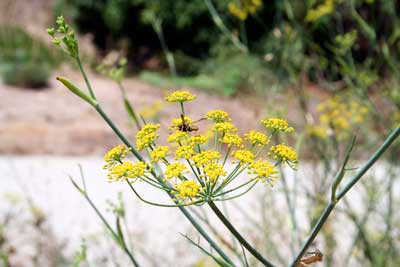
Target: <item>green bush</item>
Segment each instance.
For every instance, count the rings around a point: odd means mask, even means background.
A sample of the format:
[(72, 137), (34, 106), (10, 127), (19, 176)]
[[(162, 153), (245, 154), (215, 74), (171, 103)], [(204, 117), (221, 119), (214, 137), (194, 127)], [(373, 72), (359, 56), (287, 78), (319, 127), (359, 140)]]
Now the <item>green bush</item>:
[(5, 83), (16, 86), (33, 87), (41, 87), (45, 86), (53, 68), (57, 65), (60, 58), (49, 49), (46, 44), (33, 37), (22, 29), (15, 26), (2, 26), (0, 29), (0, 73)]
[[(365, 77), (358, 77), (355, 73), (364, 72), (376, 77), (385, 77), (394, 73), (397, 77), (400, 54), (400, 20), (398, 15), (400, 8), (398, 1), (392, 0), (351, 0), (347, 1), (333, 0), (302, 0), (298, 1), (282, 0), (266, 1), (253, 12), (240, 19), (240, 12), (233, 10), (232, 5), (247, 2), (236, 0), (210, 0), (214, 5), (219, 17), (230, 33), (223, 33), (213, 20), (206, 4), (207, 0), (104, 0), (100, 1), (88, 0), (58, 0), (57, 12), (63, 11), (71, 18), (81, 31), (93, 33), (98, 46), (104, 49), (115, 48), (121, 38), (130, 40), (128, 58), (138, 67), (149, 57), (162, 54), (162, 49), (150, 17), (156, 18), (162, 30), (169, 50), (178, 55), (175, 59), (177, 66), (191, 66), (177, 69), (180, 75), (201, 75), (209, 65), (215, 62), (215, 57), (220, 57), (215, 51), (225, 54), (227, 48), (231, 54), (225, 64), (229, 69), (229, 74), (224, 73), (219, 77), (234, 83), (242, 81), (243, 74), (231, 69), (241, 70), (242, 62), (231, 59), (239, 57), (257, 58), (260, 63), (247, 65), (245, 69), (251, 65), (262, 66), (264, 71), (275, 74), (278, 80), (286, 79), (292, 81), (305, 74), (313, 81), (345, 81), (348, 85), (361, 87), (372, 85), (365, 82)], [(232, 53), (225, 45), (235, 37), (248, 48), (250, 56), (242, 56), (243, 52), (238, 49)], [(206, 66), (199, 66), (198, 61), (206, 62)]]

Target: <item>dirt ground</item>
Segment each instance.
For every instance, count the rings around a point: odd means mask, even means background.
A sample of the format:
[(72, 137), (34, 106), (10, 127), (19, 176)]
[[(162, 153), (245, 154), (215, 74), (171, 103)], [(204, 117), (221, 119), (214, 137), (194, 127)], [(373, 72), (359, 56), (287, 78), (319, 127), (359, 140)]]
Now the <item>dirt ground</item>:
[[(56, 74), (67, 77), (81, 87), (85, 89), (83, 80), (77, 71), (65, 67), (60, 70), (56, 71), (50, 81), (48, 88), (36, 89), (18, 88), (0, 84), (0, 154), (46, 154), (75, 155), (102, 154), (109, 147), (119, 143), (112, 131), (95, 111), (95, 110), (79, 99), (55, 80)], [(208, 111), (212, 109), (223, 109), (230, 113), (235, 123), (244, 131), (257, 126), (257, 120), (267, 112), (264, 100), (244, 94), (240, 96), (232, 97), (211, 96), (201, 91), (191, 90), (198, 96), (196, 100), (187, 105), (186, 112), (194, 119), (201, 118)], [(161, 126), (162, 139), (165, 139), (165, 134), (172, 118), (179, 116), (179, 108), (175, 105), (166, 103), (163, 99), (168, 92), (162, 89), (153, 87), (135, 78), (128, 78), (124, 83), (130, 100), (139, 112), (157, 101), (165, 103), (163, 110), (159, 114)], [(134, 143), (135, 128), (129, 120), (121, 103), (120, 93), (114, 82), (90, 72), (89, 77), (95, 90), (98, 99), (104, 109), (122, 130)], [(198, 124), (201, 130), (208, 128), (208, 123), (204, 121)]]

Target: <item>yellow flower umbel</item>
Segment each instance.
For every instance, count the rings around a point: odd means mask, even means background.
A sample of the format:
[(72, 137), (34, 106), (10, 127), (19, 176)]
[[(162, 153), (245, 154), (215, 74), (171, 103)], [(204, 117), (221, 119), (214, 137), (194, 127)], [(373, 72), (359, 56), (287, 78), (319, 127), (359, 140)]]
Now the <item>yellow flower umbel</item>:
[(250, 130), (248, 133), (244, 134), (245, 140), (249, 141), (252, 145), (262, 146), (264, 145), (268, 145), (269, 141), (268, 137), (264, 134), (264, 133), (253, 130)]
[(166, 166), (165, 175), (167, 179), (178, 178), (186, 172), (187, 172), (187, 168), (183, 163), (179, 162), (174, 162)]
[(336, 96), (328, 99), (322, 103), (317, 106), (317, 110), (319, 114), (320, 127), (324, 127), (327, 133), (333, 133), (338, 140), (343, 139), (349, 136), (354, 128), (360, 124), (365, 121), (365, 118), (369, 111), (367, 107), (357, 102), (353, 101), (348, 102), (343, 98)]
[(213, 110), (208, 112), (207, 112), (205, 116), (207, 119), (216, 123), (221, 122), (227, 122), (231, 121), (231, 118), (230, 118), (228, 113), (224, 111), (220, 110)]
[(124, 159), (126, 155), (130, 150), (126, 147), (122, 145), (119, 145), (111, 149), (106, 153), (104, 157), (105, 163), (103, 166), (103, 169), (108, 169), (112, 167), (117, 164), (121, 163), (123, 159)]
[(232, 123), (228, 122), (219, 122), (214, 125), (214, 130), (218, 132), (223, 133), (237, 132), (237, 128)]
[(159, 127), (160, 129), (160, 124), (146, 124), (136, 135), (136, 145), (138, 149), (138, 150), (142, 150), (143, 148), (150, 147), (150, 145), (154, 144), (155, 140), (159, 137), (159, 134), (156, 132)]
[(176, 196), (180, 198), (182, 198), (183, 201), (196, 197), (200, 190), (200, 186), (195, 182), (190, 180), (186, 180), (178, 183), (175, 183), (175, 185), (177, 192)]
[(178, 147), (175, 153), (175, 159), (179, 159), (183, 158), (184, 159), (190, 159), (195, 153), (194, 149), (192, 145), (183, 145)]
[(134, 163), (127, 161), (121, 164), (113, 166), (109, 171), (108, 175), (108, 179), (110, 182), (115, 181), (120, 181), (120, 180), (124, 181), (128, 179), (138, 179), (145, 175), (145, 172), (147, 167), (146, 163), (140, 161), (135, 163)]
[(169, 147), (167, 146), (158, 146), (154, 148), (154, 150), (150, 153), (151, 161), (153, 162), (157, 162), (161, 159), (165, 158), (169, 149)]
[(188, 140), (189, 136), (187, 132), (179, 131), (177, 131), (169, 135), (168, 140), (167, 138), (168, 143), (180, 143), (184, 142)]
[(288, 122), (285, 120), (277, 118), (269, 118), (271, 119), (263, 120), (261, 122), (266, 128), (272, 130), (274, 133), (274, 131), (289, 132), (293, 132), (294, 130), (294, 128), (289, 126)]
[(189, 143), (192, 145), (201, 145), (207, 142), (208, 138), (206, 136), (200, 135), (195, 135), (197, 136), (193, 136), (189, 138)]
[(242, 144), (242, 139), (239, 135), (235, 134), (232, 134), (228, 132), (223, 135), (223, 136), (220, 140), (221, 142), (226, 144), (230, 147), (234, 145), (238, 147)]
[(269, 155), (273, 157), (275, 159), (284, 163), (288, 163), (290, 165), (288, 166), (294, 167), (294, 166), (290, 164), (296, 164), (298, 161), (296, 152), (291, 147), (287, 146), (284, 144), (278, 144), (280, 145), (273, 146), (271, 147)]
[(253, 162), (255, 158), (255, 156), (251, 151), (247, 150), (237, 150), (232, 153), (233, 158), (235, 158), (239, 164), (244, 164)]
[(275, 168), (272, 164), (267, 161), (260, 159), (249, 165), (248, 171), (249, 169), (249, 174), (252, 174), (257, 175), (252, 179), (258, 180), (263, 182), (267, 182), (272, 186), (277, 178), (278, 171)]
[(172, 93), (165, 98), (167, 102), (183, 102), (195, 100), (196, 96), (192, 94), (188, 91), (176, 91)]
[(221, 158), (221, 154), (217, 151), (209, 150), (205, 150), (193, 156), (192, 158), (195, 163), (196, 166), (198, 167), (202, 167), (202, 166), (214, 161), (218, 160)]
[(210, 163), (205, 165), (203, 169), (204, 175), (205, 177), (209, 179), (209, 181), (215, 181), (218, 177), (227, 175), (226, 174), (226, 171), (225, 171), (223, 166), (220, 164), (213, 162)]

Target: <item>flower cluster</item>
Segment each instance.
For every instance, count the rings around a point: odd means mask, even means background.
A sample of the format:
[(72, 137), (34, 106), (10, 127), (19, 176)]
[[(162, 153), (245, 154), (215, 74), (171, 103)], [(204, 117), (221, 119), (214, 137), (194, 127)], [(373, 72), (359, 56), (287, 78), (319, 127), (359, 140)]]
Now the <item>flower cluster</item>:
[[(336, 96), (328, 99), (322, 103), (317, 106), (317, 110), (319, 113), (319, 119), (320, 125), (318, 125), (320, 134), (325, 129), (326, 136), (329, 132), (333, 134), (339, 139), (346, 138), (354, 127), (359, 125), (366, 120), (364, 119), (369, 112), (367, 107), (355, 101), (346, 101), (341, 98)], [(321, 137), (325, 135), (322, 133)]]
[(264, 145), (268, 145), (269, 141), (268, 137), (264, 134), (264, 133), (253, 130), (250, 130), (248, 133), (244, 134), (244, 136), (245, 140), (249, 141), (252, 145), (262, 146)]
[(191, 101), (195, 99), (196, 97), (196, 96), (192, 94), (188, 91), (176, 91), (166, 97), (165, 100), (168, 102), (182, 102)]
[(297, 163), (297, 153), (290, 147), (284, 144), (279, 144), (275, 146), (272, 146), (269, 153), (270, 157), (271, 156), (275, 159), (280, 161), (284, 163), (288, 163), (295, 164)]
[(231, 14), (237, 18), (242, 21), (246, 20), (249, 14), (253, 15), (262, 5), (262, 0), (241, 0), (239, 4), (234, 2), (230, 2), (228, 5), (228, 9)]
[(104, 157), (105, 163), (103, 167), (105, 169), (109, 172), (107, 174), (109, 182), (116, 181), (123, 181), (128, 180), (133, 183), (136, 179), (140, 179), (145, 176), (149, 169), (146, 163), (142, 161), (140, 161), (133, 163), (129, 161), (124, 161), (126, 154), (131, 150), (124, 146), (120, 145), (111, 149), (106, 153)]
[(112, 167), (117, 164), (122, 162), (127, 154), (130, 150), (124, 146), (120, 145), (111, 149), (105, 154), (104, 158), (105, 164), (103, 165), (103, 169), (108, 169)]
[[(168, 146), (163, 146), (156, 144), (159, 137), (157, 131), (161, 126), (157, 124), (145, 124), (136, 136), (136, 145), (138, 149), (148, 152), (149, 162), (140, 161), (136, 163), (125, 162), (124, 157), (129, 150), (122, 146), (118, 146), (108, 152), (105, 157), (110, 182), (127, 180), (131, 181), (142, 180), (175, 196), (177, 205), (201, 204), (211, 200), (215, 201), (223, 200), (225, 195), (230, 198), (238, 197), (248, 190), (258, 182), (262, 182), (272, 186), (277, 178), (278, 172), (276, 168), (278, 164), (285, 163), (294, 168), (297, 161), (297, 156), (293, 149), (283, 144), (278, 144), (268, 149), (271, 138), (277, 131), (290, 132), (294, 129), (284, 120), (275, 118), (261, 121), (261, 125), (271, 132), (251, 130), (243, 135), (238, 134), (238, 130), (227, 112), (220, 110), (213, 110), (204, 115), (213, 130), (209, 137), (191, 128), (202, 128), (189, 117), (182, 114), (181, 118), (172, 120), (172, 126), (168, 128), (170, 133), (167, 138)], [(165, 98), (171, 102), (180, 102), (183, 111), (183, 102), (191, 100), (193, 95), (188, 92), (178, 91)], [(227, 189), (234, 180), (238, 181), (238, 187)], [(275, 164), (265, 159), (268, 154), (275, 160)], [(242, 173), (246, 173), (247, 179), (237, 179)], [(232, 167), (226, 163), (231, 162)], [(189, 130), (187, 125), (191, 125)]]
[(261, 122), (266, 128), (271, 130), (274, 131), (289, 132), (293, 132), (294, 130), (294, 128), (289, 126), (288, 122), (285, 120), (277, 118), (269, 118), (271, 119), (263, 120)]
[(157, 146), (152, 150), (150, 154), (151, 160), (153, 162), (157, 162), (162, 159), (165, 158), (169, 149), (169, 147), (167, 146)]
[(155, 141), (159, 136), (159, 135), (156, 131), (160, 128), (160, 124), (146, 124), (136, 135), (136, 145), (138, 149), (138, 150), (142, 150), (143, 148), (150, 147)]
[(220, 110), (213, 110), (206, 113), (205, 117), (207, 118), (207, 119), (216, 123), (221, 122), (227, 122), (231, 121), (231, 118), (230, 118), (228, 113), (224, 111)]

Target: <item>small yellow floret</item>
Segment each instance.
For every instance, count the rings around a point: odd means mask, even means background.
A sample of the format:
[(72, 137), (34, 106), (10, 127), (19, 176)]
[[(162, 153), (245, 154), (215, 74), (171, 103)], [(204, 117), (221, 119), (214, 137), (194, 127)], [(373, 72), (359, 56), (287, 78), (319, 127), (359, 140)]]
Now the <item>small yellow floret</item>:
[(187, 141), (189, 136), (187, 132), (179, 131), (177, 131), (169, 135), (168, 140), (167, 138), (168, 143), (180, 143), (184, 141)]
[(177, 196), (182, 198), (184, 199), (188, 198), (192, 198), (196, 196), (200, 190), (200, 186), (195, 182), (190, 180), (186, 180), (175, 184), (176, 190), (178, 191)]
[(187, 166), (180, 162), (174, 162), (166, 166), (165, 174), (167, 179), (171, 179), (175, 177), (178, 178), (185, 172), (187, 171)]
[(160, 124), (146, 124), (136, 135), (136, 145), (139, 150), (141, 150), (146, 147), (148, 147), (152, 144), (153, 144), (155, 140), (160, 136), (157, 132), (156, 134), (157, 129), (160, 128)]
[(195, 163), (196, 167), (200, 167), (213, 161), (217, 160), (221, 158), (221, 154), (217, 151), (211, 150), (205, 150), (193, 156), (192, 158)]
[(240, 146), (242, 143), (242, 139), (239, 135), (235, 134), (232, 134), (228, 132), (223, 135), (223, 137), (219, 140), (223, 143), (229, 144), (227, 145), (229, 146), (233, 146), (231, 145)]
[(226, 175), (226, 171), (224, 169), (222, 165), (214, 162), (212, 162), (204, 166), (203, 170), (205, 177), (212, 181), (213, 181), (219, 177), (220, 176), (224, 176)]
[(165, 100), (168, 102), (182, 102), (191, 101), (195, 99), (197, 97), (188, 91), (175, 91), (166, 97)]
[(259, 180), (263, 182), (268, 182), (271, 186), (277, 178), (277, 176), (278, 172), (272, 164), (267, 161), (261, 159), (256, 161), (249, 165), (248, 170), (249, 170), (249, 174), (253, 174), (257, 175), (253, 178), (256, 180)]
[(228, 122), (218, 122), (220, 123), (216, 123), (213, 128), (215, 131), (223, 133), (232, 132), (237, 132), (237, 129), (232, 123)]
[(130, 179), (136, 179), (141, 177), (145, 175), (145, 172), (147, 167), (146, 163), (145, 163), (141, 161), (134, 163), (127, 161), (115, 166), (111, 168), (108, 174), (108, 179), (111, 183), (111, 181), (116, 181)]
[(289, 132), (293, 132), (294, 130), (294, 128), (289, 126), (288, 122), (285, 120), (277, 118), (269, 118), (271, 119), (263, 120), (260, 122), (268, 129), (275, 131)]
[(169, 147), (167, 146), (157, 146), (151, 153), (150, 155), (151, 159), (152, 162), (156, 162), (165, 157), (166, 156), (169, 149)]
[(270, 155), (272, 155), (274, 159), (279, 160), (280, 160), (283, 162), (297, 163), (297, 155), (295, 151), (291, 147), (287, 146), (284, 144), (278, 144), (280, 145), (272, 146), (270, 150)]
[(103, 166), (104, 169), (108, 169), (112, 167), (116, 164), (121, 163), (123, 159), (124, 159), (126, 155), (126, 154), (131, 150), (126, 147), (122, 145), (119, 145), (111, 149), (106, 153), (104, 157), (105, 163)]
[(251, 151), (247, 150), (237, 150), (232, 153), (232, 155), (240, 164), (249, 163), (253, 162), (255, 158), (255, 156)]
[(192, 145), (183, 145), (178, 147), (175, 153), (175, 159), (179, 159), (181, 158), (188, 159), (192, 157), (195, 153), (194, 149)]
[(216, 123), (221, 122), (227, 122), (231, 121), (231, 118), (230, 118), (228, 113), (224, 111), (220, 110), (213, 110), (206, 113), (205, 117), (207, 118), (207, 119)]
[(263, 133), (253, 130), (252, 130), (245, 134), (244, 135), (245, 140), (249, 141), (252, 145), (256, 145), (260, 146), (264, 145), (268, 145), (269, 141), (268, 137)]
[(189, 143), (193, 145), (201, 145), (207, 142), (208, 138), (206, 136), (200, 135), (196, 135), (189, 138)]

